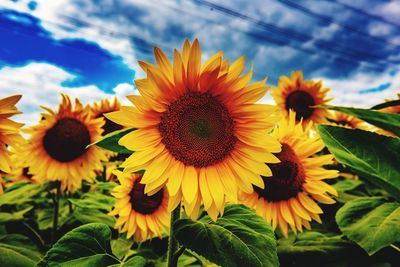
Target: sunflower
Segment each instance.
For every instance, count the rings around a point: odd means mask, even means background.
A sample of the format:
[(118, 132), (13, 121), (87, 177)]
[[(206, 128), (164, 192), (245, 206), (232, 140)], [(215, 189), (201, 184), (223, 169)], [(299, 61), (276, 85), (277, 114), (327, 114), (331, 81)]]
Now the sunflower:
[(3, 191), (3, 181), (2, 176), (11, 171), (11, 166), (10, 151), (7, 147), (13, 147), (23, 142), (23, 138), (21, 136), (19, 131), (23, 124), (10, 120), (9, 118), (14, 115), (22, 113), (15, 107), (17, 102), (21, 99), (21, 95), (15, 95), (1, 99), (0, 100), (0, 193), (4, 192)]
[(29, 183), (35, 182), (32, 178), (34, 177), (33, 176), (30, 172), (28, 164), (26, 160), (29, 152), (30, 151), (26, 148), (29, 147), (29, 144), (25, 139), (24, 142), (17, 146), (12, 150), (13, 154), (11, 156), (12, 166), (10, 174), (10, 184), (17, 183), (21, 181), (31, 182)]
[(120, 130), (124, 127), (106, 118), (104, 115), (106, 113), (120, 110), (121, 106), (119, 100), (115, 97), (113, 101), (113, 102), (109, 101), (108, 99), (104, 99), (99, 102), (101, 103), (95, 103), (91, 106), (92, 114), (94, 118), (102, 118), (106, 121), (105, 122), (103, 126), (103, 136), (114, 131)]
[(269, 105), (255, 103), (263, 97), (269, 88), (264, 85), (266, 80), (248, 84), (252, 77), (252, 70), (242, 76), (245, 66), (245, 57), (238, 58), (231, 66), (224, 58), (222, 52), (215, 54), (201, 66), (201, 50), (197, 38), (192, 45), (186, 40), (181, 54), (175, 48), (173, 65), (157, 46), (154, 50), (157, 65), (139, 61), (142, 68), (147, 74), (146, 78), (134, 80), (141, 95), (132, 95), (127, 97), (135, 106), (122, 106), (120, 111), (105, 114), (107, 118), (123, 126), (138, 129), (121, 138), (119, 144), (135, 152), (121, 164), (125, 172), (132, 172), (146, 170), (141, 181), (145, 185), (145, 193), (154, 194), (167, 183), (171, 201), (170, 210), (176, 207), (182, 199), (186, 213), (193, 218), (203, 201), (206, 212), (214, 219), (223, 211), (225, 200), (236, 201), (238, 188), (249, 193), (253, 191), (252, 185), (264, 186), (260, 175), (268, 176), (272, 175), (271, 170), (264, 162), (275, 163), (279, 161), (271, 152), (279, 152), (281, 148), (279, 142), (267, 135), (278, 120), (276, 107)]
[(331, 117), (327, 119), (334, 125), (348, 128), (357, 129), (369, 130), (367, 124), (363, 121), (357, 118), (347, 114), (340, 112), (335, 111)]
[(48, 113), (42, 113), (42, 120), (36, 125), (26, 130), (27, 133), (31, 135), (29, 139), (30, 145), (27, 147), (28, 151), (26, 158), (30, 172), (38, 182), (49, 181), (60, 181), (62, 192), (66, 189), (71, 192), (81, 187), (81, 183), (83, 179), (89, 181), (96, 177), (95, 171), (102, 168), (101, 161), (106, 160), (105, 153), (99, 148), (92, 146), (86, 149), (87, 145), (97, 140), (101, 135), (104, 121), (101, 119), (93, 119), (90, 115), (90, 110), (82, 106), (78, 99), (76, 99), (74, 109), (68, 96), (62, 94), (62, 100), (57, 113), (48, 108), (43, 107)]
[(114, 188), (111, 194), (118, 199), (113, 209), (109, 214), (113, 216), (118, 215), (115, 227), (117, 229), (122, 233), (127, 232), (127, 238), (134, 236), (137, 241), (142, 242), (150, 238), (157, 236), (161, 238), (163, 232), (168, 231), (170, 215), (167, 208), (168, 204), (168, 195), (164, 187), (158, 191), (158, 192), (150, 196), (144, 193), (144, 186), (141, 182), (143, 175), (141, 174), (128, 174), (117, 170), (113, 173), (117, 175), (120, 185)]
[(274, 87), (272, 93), (271, 93), (276, 103), (283, 114), (288, 118), (290, 109), (293, 109), (296, 113), (296, 121), (299, 122), (301, 118), (305, 127), (309, 121), (318, 122), (324, 122), (329, 113), (325, 108), (314, 108), (311, 106), (315, 106), (325, 104), (333, 99), (326, 99), (326, 95), (330, 90), (330, 89), (322, 87), (322, 81), (303, 80), (303, 75), (302, 71), (293, 71), (290, 78), (286, 76), (281, 76), (278, 83), (278, 87)]
[(282, 232), (287, 238), (288, 234), (288, 224), (294, 233), (301, 232), (303, 226), (310, 230), (310, 221), (314, 220), (321, 223), (320, 216), (323, 212), (315, 201), (327, 204), (331, 204), (335, 202), (330, 195), (338, 196), (336, 190), (326, 183), (321, 180), (325, 179), (336, 178), (339, 173), (335, 170), (325, 170), (321, 165), (332, 164), (333, 155), (314, 156), (314, 154), (322, 150), (325, 146), (318, 137), (310, 137), (311, 122), (305, 129), (300, 120), (299, 124), (295, 122), (295, 113), (290, 111), (288, 120), (281, 121), (279, 125), (273, 132), (273, 136), (277, 138), (282, 145), (282, 151), (277, 156), (281, 162), (276, 164), (270, 164), (273, 173), (272, 177), (263, 177), (266, 188), (255, 187), (252, 194), (245, 193), (241, 195), (241, 200), (249, 206), (255, 208), (258, 214), (265, 218), (265, 220), (271, 224), (275, 231), (278, 224)]

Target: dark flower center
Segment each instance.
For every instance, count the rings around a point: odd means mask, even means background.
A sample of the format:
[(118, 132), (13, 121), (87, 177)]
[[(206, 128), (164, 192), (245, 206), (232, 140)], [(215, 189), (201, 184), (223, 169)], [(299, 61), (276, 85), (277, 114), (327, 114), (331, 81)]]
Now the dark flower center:
[(233, 149), (237, 139), (234, 135), (234, 122), (225, 106), (215, 97), (208, 93), (202, 93), (191, 92), (181, 97), (169, 106), (168, 110), (162, 115), (159, 130), (162, 137), (162, 141), (173, 156), (186, 165), (191, 165), (197, 167), (203, 167), (215, 164), (223, 160)]
[(336, 121), (334, 122), (338, 125), (345, 126), (353, 127), (353, 126), (349, 121), (341, 120), (340, 121)]
[(307, 119), (311, 117), (313, 113), (314, 109), (309, 106), (314, 106), (315, 104), (314, 98), (308, 93), (304, 91), (300, 90), (296, 90), (289, 94), (286, 99), (286, 109), (288, 110), (293, 109), (296, 113), (296, 120), (299, 121), (303, 116), (303, 119)]
[(297, 195), (301, 191), (303, 182), (305, 181), (305, 176), (303, 168), (294, 152), (290, 146), (284, 143), (282, 145), (282, 151), (276, 155), (281, 161), (280, 163), (272, 164), (268, 164), (272, 171), (272, 177), (263, 177), (265, 185), (264, 189), (259, 188), (254, 186), (255, 192), (261, 197), (268, 201), (276, 201), (287, 200)]
[(33, 175), (29, 174), (29, 167), (24, 167), (26, 168), (23, 168), (22, 172), (23, 176), (29, 179), (32, 179)]
[(155, 212), (160, 206), (162, 204), (163, 196), (164, 193), (163, 190), (158, 191), (156, 194), (149, 196), (144, 193), (144, 189), (145, 185), (140, 183), (141, 177), (137, 179), (136, 179), (134, 183), (133, 187), (130, 193), (130, 197), (131, 197), (130, 201), (133, 209), (137, 212), (141, 213), (142, 214), (151, 214)]
[(59, 119), (55, 125), (47, 131), (43, 139), (43, 144), (44, 148), (49, 155), (54, 159), (61, 162), (69, 162), (74, 160), (79, 157), (85, 153), (86, 146), (90, 144), (90, 134), (87, 128), (83, 123), (76, 119), (72, 118), (63, 118)]

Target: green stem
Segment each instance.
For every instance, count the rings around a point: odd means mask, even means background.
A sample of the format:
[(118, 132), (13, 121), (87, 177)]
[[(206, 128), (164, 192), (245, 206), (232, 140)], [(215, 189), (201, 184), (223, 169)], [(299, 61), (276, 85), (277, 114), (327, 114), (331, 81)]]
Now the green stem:
[(399, 252), (400, 252), (400, 248), (393, 244), (389, 245), (394, 249), (398, 251)]
[(177, 262), (180, 255), (176, 255), (177, 249), (178, 251), (179, 244), (175, 237), (174, 236), (173, 225), (180, 217), (181, 208), (181, 204), (179, 204), (172, 212), (170, 222), (170, 231), (168, 249), (168, 262), (167, 266), (170, 267), (177, 267)]
[(56, 240), (56, 237), (58, 225), (59, 206), (59, 204), (61, 193), (61, 186), (60, 182), (57, 182), (56, 188), (57, 190), (56, 194), (53, 199), (53, 223), (51, 239), (53, 245), (54, 244)]

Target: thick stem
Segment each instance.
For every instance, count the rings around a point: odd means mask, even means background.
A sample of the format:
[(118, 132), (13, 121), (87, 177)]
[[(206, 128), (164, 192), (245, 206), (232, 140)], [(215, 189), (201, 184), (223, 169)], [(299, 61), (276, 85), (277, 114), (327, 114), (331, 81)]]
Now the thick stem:
[(56, 240), (56, 237), (58, 225), (59, 206), (59, 204), (61, 193), (61, 186), (60, 182), (57, 182), (56, 188), (57, 190), (56, 194), (53, 199), (53, 223), (51, 239), (53, 245), (54, 244)]
[(179, 244), (174, 235), (173, 229), (173, 225), (180, 217), (181, 208), (181, 204), (179, 204), (172, 212), (170, 222), (170, 231), (168, 249), (168, 262), (167, 266), (170, 267), (177, 267), (177, 262), (180, 255), (176, 255), (177, 249), (178, 251)]

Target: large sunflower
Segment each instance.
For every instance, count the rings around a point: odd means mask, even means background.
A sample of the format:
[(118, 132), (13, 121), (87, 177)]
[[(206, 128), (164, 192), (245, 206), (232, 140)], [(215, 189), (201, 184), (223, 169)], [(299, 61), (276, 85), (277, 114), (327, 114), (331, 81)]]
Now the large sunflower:
[(335, 170), (325, 170), (321, 165), (332, 164), (333, 155), (314, 156), (315, 154), (323, 149), (324, 145), (318, 137), (310, 137), (309, 131), (311, 127), (311, 123), (304, 129), (301, 123), (295, 124), (295, 113), (290, 111), (288, 121), (281, 121), (278, 127), (274, 130), (273, 135), (278, 138), (282, 146), (282, 151), (276, 155), (282, 162), (275, 164), (270, 164), (273, 173), (272, 177), (263, 177), (265, 184), (265, 189), (256, 187), (252, 194), (241, 194), (241, 200), (248, 205), (255, 208), (258, 214), (265, 218), (267, 222), (271, 223), (274, 230), (278, 224), (284, 236), (288, 237), (288, 224), (293, 232), (302, 231), (302, 225), (309, 229), (311, 219), (321, 223), (319, 214), (324, 213), (315, 201), (327, 204), (331, 204), (335, 202), (330, 195), (337, 195), (336, 189), (321, 180), (325, 179), (336, 178), (339, 173)]
[(278, 87), (274, 87), (272, 93), (271, 93), (276, 103), (282, 112), (288, 118), (290, 109), (293, 109), (296, 113), (296, 121), (298, 122), (302, 119), (304, 127), (309, 121), (318, 122), (324, 122), (329, 113), (325, 108), (314, 108), (314, 106), (325, 104), (333, 99), (326, 99), (326, 95), (330, 90), (330, 89), (322, 87), (322, 81), (303, 80), (303, 76), (302, 71), (293, 71), (290, 78), (286, 76), (281, 76), (278, 83)]
[(76, 99), (74, 109), (68, 96), (62, 94), (62, 101), (57, 113), (48, 108), (44, 108), (48, 113), (42, 113), (42, 119), (39, 124), (26, 130), (31, 136), (29, 139), (30, 144), (27, 148), (29, 152), (26, 157), (26, 161), (29, 165), (30, 173), (34, 175), (34, 179), (40, 181), (60, 181), (62, 191), (67, 190), (72, 192), (81, 187), (81, 183), (83, 179), (89, 181), (96, 176), (95, 171), (102, 169), (101, 160), (106, 160), (105, 152), (94, 146), (92, 146), (86, 149), (86, 146), (100, 138), (104, 121), (100, 119), (93, 119), (90, 115), (90, 110), (82, 106), (78, 99)]
[(13, 147), (23, 142), (23, 139), (20, 134), (20, 128), (24, 125), (8, 119), (12, 116), (21, 113), (15, 106), (20, 99), (21, 99), (21, 95), (16, 95), (0, 99), (0, 193), (4, 192), (3, 191), (3, 183), (2, 176), (11, 171), (11, 167), (10, 151), (7, 147)]
[(167, 209), (168, 205), (168, 195), (164, 187), (158, 191), (158, 192), (150, 196), (144, 193), (144, 186), (141, 182), (143, 175), (139, 174), (134, 174), (124, 173), (116, 170), (114, 173), (117, 175), (120, 185), (114, 188), (111, 194), (118, 199), (110, 215), (118, 215), (118, 216), (115, 226), (122, 233), (127, 231), (127, 238), (134, 236), (137, 241), (142, 242), (149, 238), (155, 237), (156, 236), (161, 237), (163, 232), (167, 231), (169, 226), (170, 214)]
[(147, 74), (146, 78), (134, 81), (141, 95), (127, 96), (135, 107), (122, 107), (120, 111), (106, 114), (107, 118), (119, 124), (138, 129), (120, 138), (120, 144), (135, 152), (122, 165), (127, 173), (145, 169), (146, 171), (141, 181), (145, 185), (145, 192), (153, 194), (166, 184), (170, 195), (172, 210), (182, 199), (187, 214), (193, 217), (202, 201), (207, 212), (215, 219), (223, 210), (225, 199), (236, 201), (238, 188), (250, 193), (254, 184), (260, 187), (264, 186), (260, 175), (271, 176), (271, 171), (265, 163), (275, 163), (279, 161), (271, 152), (280, 152), (280, 143), (266, 134), (277, 123), (276, 107), (269, 105), (255, 103), (264, 96), (268, 89), (265, 85), (265, 80), (251, 84), (252, 70), (241, 76), (245, 66), (245, 60), (242, 56), (231, 65), (224, 59), (222, 52), (215, 54), (201, 66), (201, 52), (199, 43), (196, 38), (192, 45), (186, 39), (181, 55), (175, 48), (173, 65), (159, 48), (154, 49), (157, 65), (139, 61), (141, 66)]
[(94, 103), (91, 107), (92, 113), (94, 118), (102, 118), (106, 121), (105, 122), (103, 126), (103, 136), (114, 131), (120, 130), (124, 127), (106, 118), (104, 115), (106, 113), (120, 110), (121, 106), (120, 101), (115, 97), (113, 101), (113, 102), (109, 101), (108, 99), (104, 99), (102, 100), (98, 103)]
[(30, 172), (28, 163), (27, 162), (27, 153), (31, 152), (27, 149), (29, 146), (29, 144), (25, 139), (24, 142), (15, 147), (12, 151), (13, 153), (11, 156), (12, 166), (10, 174), (10, 184), (17, 183), (21, 181), (31, 182), (29, 183), (35, 182), (32, 178), (34, 177), (33, 176)]

